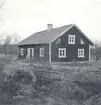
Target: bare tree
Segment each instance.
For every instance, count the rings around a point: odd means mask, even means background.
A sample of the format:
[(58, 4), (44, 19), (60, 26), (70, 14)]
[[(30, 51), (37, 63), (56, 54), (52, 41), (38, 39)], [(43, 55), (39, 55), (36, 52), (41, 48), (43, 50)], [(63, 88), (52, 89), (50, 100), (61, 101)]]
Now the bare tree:
[(8, 49), (11, 42), (11, 37), (9, 36), (7, 36), (4, 43), (2, 47), (3, 51), (3, 53), (8, 54)]
[[(1, 11), (4, 4), (4, 0), (0, 0), (0, 9)], [(1, 32), (1, 27), (0, 30), (0, 45), (2, 42), (3, 38), (3, 34)], [(2, 14), (0, 14), (0, 28), (3, 20)]]
[(5, 0), (0, 0), (0, 9), (3, 7), (4, 1)]
[(3, 17), (1, 13), (2, 8), (4, 4), (4, 0), (0, 0), (0, 54), (2, 51), (2, 42), (4, 41), (4, 37), (2, 36), (4, 36), (2, 32), (1, 33), (2, 27)]
[(21, 39), (22, 38), (18, 35), (16, 33), (14, 37), (12, 37), (12, 44), (16, 44), (15, 45), (19, 43)]
[(16, 34), (12, 34), (8, 35), (7, 32), (4, 36), (6, 37), (2, 37), (1, 40), (2, 42), (0, 46), (0, 53), (1, 55), (4, 54), (2, 55), (7, 54), (17, 54), (17, 50), (18, 50), (17, 44), (20, 40), (20, 36), (19, 36)]
[(7, 45), (11, 43), (11, 37), (9, 36), (7, 36), (5, 40), (4, 45)]
[(94, 45), (94, 48), (92, 48), (91, 52), (93, 56), (94, 56), (96, 61), (100, 59), (101, 59), (101, 41), (96, 41)]

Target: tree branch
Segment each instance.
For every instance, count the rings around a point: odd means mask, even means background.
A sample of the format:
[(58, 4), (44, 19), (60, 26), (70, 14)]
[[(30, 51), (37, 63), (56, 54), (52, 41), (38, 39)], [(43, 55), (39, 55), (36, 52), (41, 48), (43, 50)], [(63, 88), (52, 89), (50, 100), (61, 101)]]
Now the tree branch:
[(1, 9), (4, 3), (4, 0), (1, 0), (0, 3), (0, 9)]

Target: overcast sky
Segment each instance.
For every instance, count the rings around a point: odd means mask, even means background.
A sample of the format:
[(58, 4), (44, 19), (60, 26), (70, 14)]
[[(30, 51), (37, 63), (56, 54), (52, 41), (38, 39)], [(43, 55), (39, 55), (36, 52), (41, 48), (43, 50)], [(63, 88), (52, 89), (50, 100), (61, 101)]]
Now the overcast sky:
[(53, 25), (53, 27), (57, 27), (70, 24), (72, 23), (77, 25), (92, 41), (99, 40), (101, 39), (101, 1), (99, 0), (5, 0), (4, 5), (2, 9), (1, 13), (3, 17), (3, 31), (10, 34), (17, 32), (16, 33), (24, 38), (30, 35), (35, 32), (47, 29), (47, 25), (48, 23), (52, 23)]

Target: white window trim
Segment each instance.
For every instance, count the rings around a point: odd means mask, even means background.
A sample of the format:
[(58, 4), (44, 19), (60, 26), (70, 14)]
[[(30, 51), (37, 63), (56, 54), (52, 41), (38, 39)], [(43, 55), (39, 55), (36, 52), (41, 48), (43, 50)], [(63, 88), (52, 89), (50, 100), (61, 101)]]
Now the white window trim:
[[(75, 44), (75, 35), (68, 35), (68, 44)], [(72, 42), (70, 42), (70, 37), (72, 39), (73, 37), (74, 41)]]
[[(59, 52), (57, 53), (59, 53), (58, 57), (61, 58), (66, 58), (66, 48), (59, 48)], [(60, 51), (62, 50), (63, 51), (64, 49), (64, 56), (62, 55), (60, 55)]]
[(20, 55), (23, 56), (24, 56), (24, 48), (21, 48), (20, 51)]
[(32, 56), (34, 56), (34, 48), (30, 48), (28, 49), (32, 49)]
[(56, 44), (60, 44), (60, 37), (56, 42)]
[[(78, 49), (78, 54), (78, 58), (84, 58), (84, 49)], [(83, 55), (80, 55), (79, 52), (82, 51), (83, 51)]]
[(44, 48), (40, 48), (40, 53), (40, 57), (44, 57), (44, 54), (41, 53), (43, 49), (43, 53), (44, 52)]
[(27, 58), (30, 58), (30, 52), (29, 54), (30, 49), (32, 49), (32, 58), (34, 55), (34, 48), (29, 48), (27, 50)]
[(51, 64), (51, 42), (49, 45), (49, 61)]
[(82, 38), (80, 41), (80, 44), (85, 44)]

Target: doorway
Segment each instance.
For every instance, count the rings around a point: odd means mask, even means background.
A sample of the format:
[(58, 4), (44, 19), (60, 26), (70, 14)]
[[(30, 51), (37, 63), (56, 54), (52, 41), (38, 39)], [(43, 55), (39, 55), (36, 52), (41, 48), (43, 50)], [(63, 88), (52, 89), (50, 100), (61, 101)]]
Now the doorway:
[(28, 56), (28, 58), (33, 58), (34, 54), (34, 48), (28, 48), (27, 52)]

